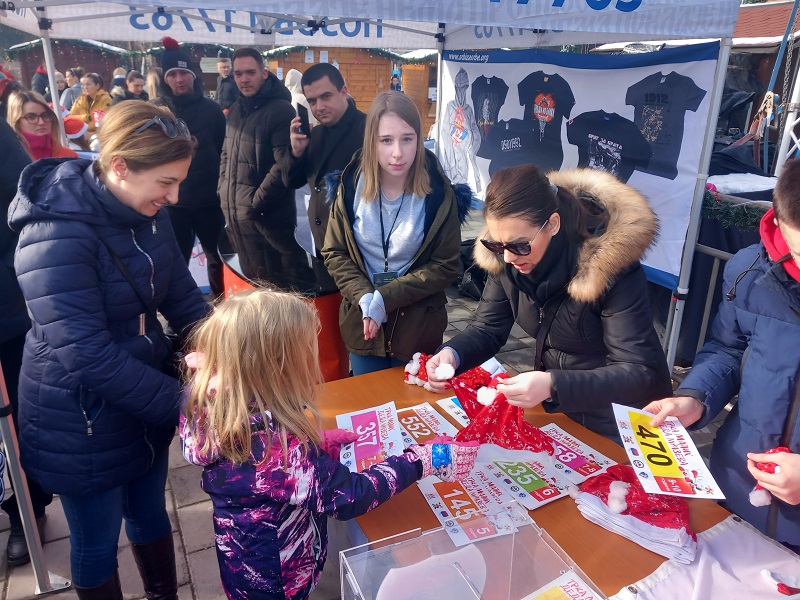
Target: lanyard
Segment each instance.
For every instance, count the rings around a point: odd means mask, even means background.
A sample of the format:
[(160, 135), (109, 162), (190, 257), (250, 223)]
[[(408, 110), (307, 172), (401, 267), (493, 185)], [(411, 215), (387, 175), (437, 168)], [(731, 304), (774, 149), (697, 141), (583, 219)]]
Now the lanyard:
[(381, 237), (383, 250), (385, 261), (384, 268), (384, 272), (388, 272), (389, 263), (388, 258), (389, 240), (394, 229), (401, 210), (402, 208), (405, 196), (405, 190), (402, 195), (400, 203), (388, 234), (385, 234), (382, 213), (382, 197), (383, 195), (382, 190), (379, 190), (379, 214), (381, 229)]

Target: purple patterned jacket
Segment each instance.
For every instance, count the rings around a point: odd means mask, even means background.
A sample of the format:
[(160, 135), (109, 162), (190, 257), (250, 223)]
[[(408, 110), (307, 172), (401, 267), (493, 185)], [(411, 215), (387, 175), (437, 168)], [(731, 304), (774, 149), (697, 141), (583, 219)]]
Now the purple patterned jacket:
[(347, 520), (368, 512), (418, 480), (422, 473), (421, 465), (414, 454), (408, 453), (387, 460), (361, 473), (355, 474), (313, 445), (305, 456), (299, 438), (289, 436), (288, 462), (284, 462), (282, 447), (276, 436), (271, 447), (266, 446), (267, 434), (260, 414), (251, 418), (252, 448), (250, 461), (238, 466), (216, 454), (202, 455), (199, 451), (202, 442), (193, 436), (185, 416), (181, 412), (180, 433), (184, 457), (191, 463), (204, 466), (202, 488), (212, 498), (217, 552), (223, 587), (228, 598), (239, 600), (297, 600), (308, 597), (319, 579), (327, 555), (327, 516)]

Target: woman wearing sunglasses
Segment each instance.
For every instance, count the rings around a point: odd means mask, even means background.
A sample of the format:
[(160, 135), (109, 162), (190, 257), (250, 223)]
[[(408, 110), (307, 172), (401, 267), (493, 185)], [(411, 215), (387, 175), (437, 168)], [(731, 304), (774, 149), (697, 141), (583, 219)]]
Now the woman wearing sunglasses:
[(639, 261), (656, 236), (657, 220), (646, 200), (638, 192), (602, 171), (583, 169), (549, 173), (549, 179), (532, 164), (498, 170), (487, 189), (484, 212), (486, 228), (475, 247), (475, 260), (490, 274), (473, 323), (428, 362), (428, 375), (436, 391), (443, 391), (448, 384), (436, 378), (434, 369), (444, 362), (463, 372), (495, 355), (506, 342), (514, 322), (538, 342), (532, 357), (536, 370), (517, 375), (497, 385), (510, 404), (527, 408), (541, 404), (547, 412), (561, 412), (596, 432), (618, 440), (611, 402), (641, 407), (650, 401), (671, 394), (670, 376), (660, 343), (653, 326), (644, 273)]
[(467, 185), (451, 185), (434, 155), (424, 150), (421, 134), (421, 118), (415, 103), (407, 96), (397, 91), (380, 93), (374, 100), (367, 115), (363, 151), (356, 154), (342, 174), (340, 184), (329, 183), (328, 191), (337, 195), (330, 218), (322, 252), (327, 267), (342, 295), (339, 321), (343, 340), (349, 351), (353, 374), (358, 375), (406, 363), (416, 351), (432, 352), (440, 345), (447, 322), (445, 289), (454, 281), (459, 267), (460, 224), (472, 204), (472, 192)]
[(96, 73), (88, 73), (81, 78), (81, 84), (82, 92), (76, 99), (70, 110), (70, 115), (79, 117), (88, 124), (88, 130), (87, 137), (96, 130), (96, 124), (94, 118), (95, 111), (107, 111), (112, 105), (113, 101), (109, 93), (103, 89), (103, 80), (101, 76)]
[(35, 92), (20, 90), (9, 97), (7, 111), (7, 121), (14, 128), (32, 159), (69, 157), (74, 159), (78, 156), (74, 151), (62, 145), (56, 115), (41, 95)]
[(103, 147), (98, 160), (40, 161), (25, 169), (9, 213), (9, 225), (20, 233), (14, 264), (33, 324), (26, 340), (19, 393), (20, 449), (24, 470), (48, 492), (59, 494), (70, 530), (72, 578), (80, 599), (120, 600), (122, 596), (117, 568), (117, 540), (123, 519), (148, 598), (175, 599), (177, 591), (173, 538), (164, 500), (169, 446), (177, 422), (180, 382), (166, 373), (171, 351), (156, 314), (156, 309), (176, 332), (184, 333), (209, 311), (180, 253), (163, 206), (177, 202), (179, 185), (185, 178), (196, 146), (186, 127), (166, 109), (142, 102), (124, 102), (108, 110), (99, 136)]

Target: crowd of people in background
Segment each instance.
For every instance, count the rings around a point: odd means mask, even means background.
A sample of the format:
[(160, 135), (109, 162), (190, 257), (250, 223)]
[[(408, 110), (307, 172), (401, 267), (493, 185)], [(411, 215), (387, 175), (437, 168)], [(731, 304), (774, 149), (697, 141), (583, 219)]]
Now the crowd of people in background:
[[(380, 467), (360, 492), (325, 499), (351, 485), (350, 476), (329, 461), (324, 435), (303, 423), (320, 377), (315, 360), (318, 319), (294, 294), (341, 293), (339, 325), (354, 376), (403, 364), (419, 351), (429, 353), (428, 378), (434, 392), (448, 389), (435, 367), (448, 363), (459, 374), (493, 356), (505, 344), (514, 323), (535, 339), (534, 368), (497, 385), (512, 405), (562, 413), (618, 443), (612, 401), (652, 411), (655, 425), (672, 414), (691, 427), (705, 424), (737, 393), (740, 401), (726, 421), (710, 462), (733, 510), (793, 550), (800, 550), (800, 364), (791, 345), (777, 342), (800, 332), (800, 161), (787, 162), (775, 191), (775, 207), (761, 224), (762, 243), (740, 252), (727, 264), (723, 305), (695, 368), (673, 398), (669, 369), (652, 322), (641, 259), (658, 232), (657, 220), (643, 195), (613, 176), (588, 169), (545, 173), (532, 164), (494, 172), (485, 194), (486, 229), (475, 242), (475, 258), (489, 275), (475, 320), (444, 345), (446, 289), (457, 278), (462, 225), (476, 198), (465, 183), (451, 182), (434, 153), (424, 149), (421, 114), (396, 77), (362, 112), (337, 67), (324, 62), (277, 78), (254, 47), (218, 59), (215, 98), (208, 98), (197, 66), (176, 41), (165, 37), (158, 68), (115, 70), (109, 92), (101, 75), (72, 66), (54, 77), (59, 89), (49, 91), (46, 70), (37, 67), (28, 92), (0, 66), (0, 140), (9, 150), (0, 183), (8, 227), (0, 227), (0, 355), (20, 434), (21, 455), (39, 525), (55, 492), (60, 495), (70, 529), (72, 577), (80, 598), (122, 599), (117, 564), (117, 536), (123, 520), (149, 598), (177, 598), (174, 551), (164, 500), (168, 445), (180, 417), (186, 459), (206, 467), (204, 489), (217, 499), (233, 492), (243, 501), (214, 508), (220, 568), (230, 598), (283, 585), (287, 597), (305, 597), (317, 581), (326, 552), (313, 553), (308, 526), (293, 529), (313, 566), (297, 581), (239, 576), (246, 564), (268, 564), (292, 574), (298, 567), (280, 555), (283, 540), (269, 538), (257, 557), (232, 554), (224, 540), (269, 535), (251, 522), (248, 505), (288, 519), (359, 514), (426, 474), (437, 473), (424, 446)], [(212, 299), (225, 297), (220, 243), (224, 235), (237, 255), (241, 277), (279, 292), (257, 292), (214, 310), (198, 289), (187, 267), (197, 237), (205, 254)], [(252, 470), (280, 462), (291, 451), (321, 470), (316, 479), (297, 478), (303, 499), (284, 514), (299, 488), (284, 477), (278, 494), (248, 483)], [(21, 565), (29, 559), (14, 497), (1, 506), (12, 518), (7, 562)], [(770, 447), (791, 446), (795, 455), (769, 456), (783, 471), (772, 475), (754, 468)], [(169, 358), (187, 341), (196, 353), (182, 382)], [(771, 508), (753, 509), (745, 496), (756, 480), (774, 496)], [(297, 365), (267, 358), (274, 382), (254, 360), (283, 352)], [(296, 229), (307, 221), (311, 248), (298, 244)], [(274, 314), (274, 327), (262, 338), (252, 332)], [(225, 417), (222, 397), (237, 405), (238, 419)], [(308, 186), (306, 203), (295, 202), (295, 190)], [(62, 141), (57, 111), (62, 111), (68, 143)], [(96, 154), (78, 158), (94, 139)], [(301, 369), (303, 385), (289, 379)], [(157, 311), (172, 327), (164, 332)], [(452, 447), (453, 457), (472, 450)], [(308, 131), (298, 106), (307, 109)]]

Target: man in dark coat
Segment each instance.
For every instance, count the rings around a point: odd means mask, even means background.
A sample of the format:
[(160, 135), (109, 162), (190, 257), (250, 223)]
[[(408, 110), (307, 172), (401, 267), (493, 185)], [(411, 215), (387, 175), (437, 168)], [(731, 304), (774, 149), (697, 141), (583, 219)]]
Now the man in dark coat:
[(366, 115), (357, 109), (349, 94), (344, 79), (337, 68), (327, 63), (320, 63), (309, 68), (302, 76), (301, 85), (311, 111), (321, 125), (313, 129), (310, 136), (299, 133), (300, 119), (296, 118), (291, 125), (291, 153), (287, 153), (283, 166), (283, 180), (288, 187), (296, 189), (308, 183), (311, 193), (308, 208), (309, 223), (318, 256), (324, 241), (330, 210), (327, 200), (325, 175), (334, 171), (342, 171), (347, 166), (355, 152), (363, 147)]
[(282, 83), (264, 67), (263, 58), (254, 48), (242, 48), (235, 52), (233, 58), (234, 77), (242, 96), (230, 109), (221, 161), (219, 191), (231, 241), (239, 256), (242, 273), (246, 278), (267, 280), (273, 285), (305, 291), (314, 285), (306, 254), (295, 240), (296, 212), (293, 192), (282, 182), (281, 164), (289, 148), (289, 126), (295, 114), (290, 102), (291, 94)]
[(222, 109), (227, 112), (233, 104), (239, 97), (239, 91), (235, 81), (231, 72), (231, 59), (224, 57), (219, 57), (217, 64), (217, 70), (219, 74), (217, 79), (216, 100)]
[[(16, 133), (3, 119), (0, 123), (0, 145), (3, 149), (3, 167), (0, 171), (0, 197), (4, 217), (0, 227), (0, 361), (11, 406), (15, 428), (18, 432), (18, 387), (25, 337), (30, 325), (25, 302), (18, 284), (14, 268), (14, 254), (17, 243), (17, 234), (8, 227), (5, 216), (16, 193), (21, 172), (32, 160), (22, 146)], [(17, 503), (17, 496), (13, 495), (5, 499), (0, 506), (10, 517), (10, 534), (6, 551), (8, 563), (12, 565), (26, 564), (30, 559)], [(45, 507), (51, 503), (53, 496), (44, 492), (35, 481), (28, 479), (29, 493), (41, 535), (45, 517)]]
[(191, 65), (189, 56), (170, 42), (165, 42), (166, 49), (162, 55), (161, 64), (164, 74), (160, 89), (160, 97), (153, 103), (165, 105), (178, 117), (186, 122), (190, 132), (197, 140), (197, 149), (185, 181), (180, 185), (179, 203), (167, 209), (182, 253), (188, 264), (196, 235), (205, 253), (211, 295), (217, 297), (223, 293), (222, 262), (218, 249), (219, 238), (225, 226), (225, 220), (217, 194), (221, 152), (225, 137), (225, 117), (218, 104), (203, 95), (202, 85)]
[(45, 66), (40, 64), (37, 67), (31, 79), (31, 90), (36, 92), (44, 96), (47, 90), (48, 84), (48, 74)]

